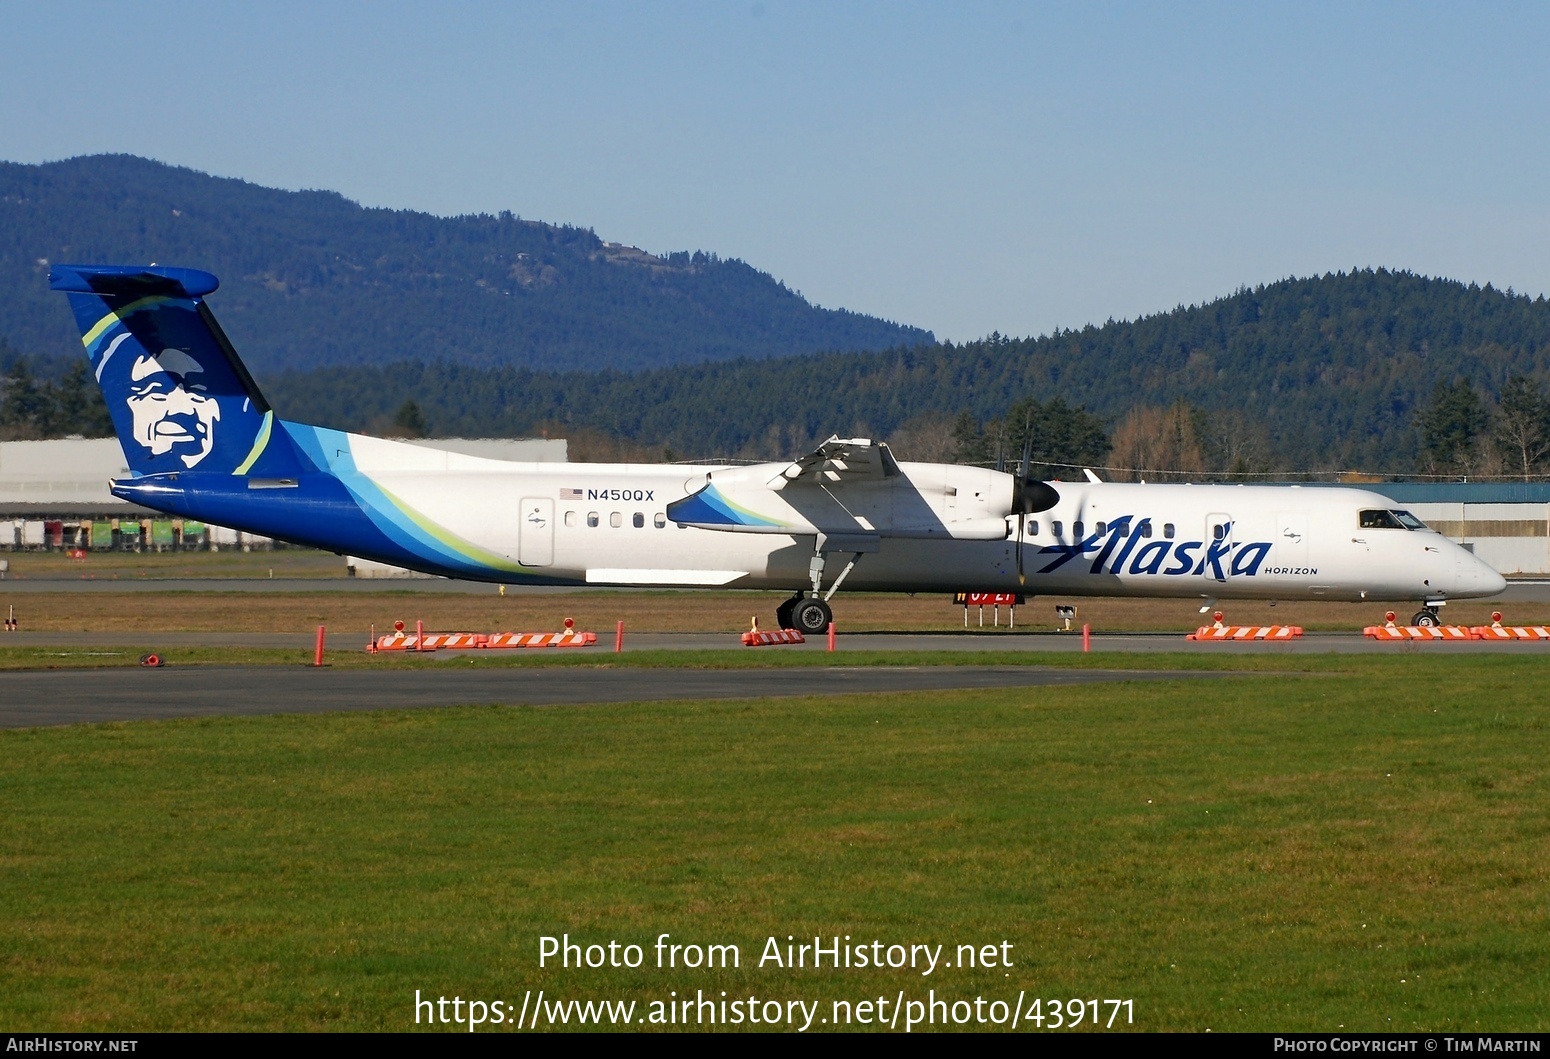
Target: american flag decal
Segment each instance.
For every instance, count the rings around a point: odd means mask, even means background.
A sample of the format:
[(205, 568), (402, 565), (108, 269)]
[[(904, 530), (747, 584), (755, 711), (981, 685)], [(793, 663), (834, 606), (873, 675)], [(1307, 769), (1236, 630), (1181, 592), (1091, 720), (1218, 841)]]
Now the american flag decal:
[(583, 499), (583, 490), (574, 488), (562, 488), (559, 493), (560, 500), (579, 500)]

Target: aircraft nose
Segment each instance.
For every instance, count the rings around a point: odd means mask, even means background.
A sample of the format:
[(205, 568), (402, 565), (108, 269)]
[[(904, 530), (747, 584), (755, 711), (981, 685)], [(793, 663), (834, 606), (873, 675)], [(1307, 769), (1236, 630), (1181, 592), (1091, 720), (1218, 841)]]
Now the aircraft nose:
[(1457, 585), (1456, 594), (1477, 597), (1493, 596), (1501, 592), (1506, 588), (1506, 580), (1498, 571), (1466, 549), (1459, 548), (1457, 553), (1456, 580)]
[(1450, 547), (1443, 547), (1435, 557), (1437, 573), (1431, 585), (1450, 586), (1445, 594), (1457, 597), (1470, 598), (1492, 596), (1504, 591), (1507, 582), (1499, 572), (1465, 548), (1453, 542)]
[(1482, 595), (1495, 595), (1505, 590), (1507, 583), (1503, 575), (1479, 559), (1474, 560), (1477, 570), (1477, 577)]

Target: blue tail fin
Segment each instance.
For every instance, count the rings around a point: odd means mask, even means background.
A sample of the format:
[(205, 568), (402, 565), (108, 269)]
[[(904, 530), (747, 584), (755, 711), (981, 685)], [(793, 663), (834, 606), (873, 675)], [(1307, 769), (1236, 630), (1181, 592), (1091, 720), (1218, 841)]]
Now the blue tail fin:
[(218, 287), (216, 276), (193, 269), (126, 266), (60, 266), (50, 272), (51, 289), (66, 292), (130, 469), (136, 475), (188, 472), (279, 477), (298, 474), (305, 464), (202, 299)]

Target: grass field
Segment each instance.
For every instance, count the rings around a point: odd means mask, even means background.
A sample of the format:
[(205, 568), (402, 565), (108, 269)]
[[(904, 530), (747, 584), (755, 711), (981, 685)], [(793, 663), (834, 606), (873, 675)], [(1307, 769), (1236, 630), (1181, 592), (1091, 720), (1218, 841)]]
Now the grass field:
[[(1281, 670), (1223, 680), (989, 692), (548, 709), (491, 708), (166, 722), (0, 732), (0, 1023), (15, 1029), (414, 1028), (413, 992), (520, 1003), (529, 988), (555, 999), (667, 999), (670, 992), (816, 1001), (909, 998), (1133, 998), (1136, 1029), (1545, 1030), (1550, 977), (1550, 801), (1546, 792), (1548, 664), (1534, 657), (1197, 657), (1194, 662)], [(1013, 944), (1011, 969), (792, 971), (755, 966), (767, 938), (817, 934), (888, 943)], [(649, 954), (642, 970), (538, 968), (538, 936), (566, 932), (585, 943), (638, 943)], [(651, 942), (664, 931), (680, 942), (738, 944), (739, 970), (653, 969)]]

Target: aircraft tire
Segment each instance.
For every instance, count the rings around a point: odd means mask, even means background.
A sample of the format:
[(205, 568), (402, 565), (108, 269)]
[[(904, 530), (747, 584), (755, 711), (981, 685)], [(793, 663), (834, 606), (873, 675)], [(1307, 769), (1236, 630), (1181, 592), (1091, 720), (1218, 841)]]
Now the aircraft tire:
[(1440, 625), (1440, 617), (1436, 611), (1429, 609), (1423, 609), (1415, 614), (1412, 618), (1412, 625), (1419, 627), (1436, 627)]
[(794, 627), (805, 635), (815, 635), (823, 633), (832, 621), (832, 611), (823, 600), (815, 598), (806, 598), (795, 602), (791, 614)]
[(801, 601), (801, 596), (796, 596), (781, 603), (776, 610), (777, 624), (780, 629), (796, 629), (793, 618), (793, 610), (797, 603)]

